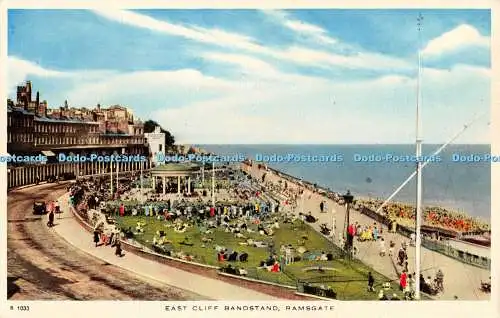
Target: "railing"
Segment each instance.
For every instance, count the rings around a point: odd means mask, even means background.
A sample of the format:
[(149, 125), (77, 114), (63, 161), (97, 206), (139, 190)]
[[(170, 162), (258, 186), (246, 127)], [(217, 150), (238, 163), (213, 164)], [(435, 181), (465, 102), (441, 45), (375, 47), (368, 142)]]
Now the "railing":
[[(54, 163), (27, 165), (23, 165), (19, 166), (9, 165), (7, 177), (9, 189), (22, 186), (31, 185), (36, 183), (37, 175), (40, 179), (39, 182), (49, 181), (48, 182), (55, 181), (55, 176), (59, 175), (61, 180), (65, 180), (74, 179), (76, 175), (80, 174), (80, 177), (94, 175), (109, 175), (110, 171), (110, 163), (88, 162), (79, 163), (67, 162), (63, 162), (59, 163)], [(119, 173), (121, 174), (140, 171), (140, 162), (132, 162), (130, 163), (120, 163)], [(148, 171), (149, 163), (147, 161), (143, 171), (144, 173)], [(112, 174), (116, 175), (115, 170)], [(63, 176), (69, 176), (64, 178)]]
[(445, 244), (440, 241), (424, 240), (426, 239), (422, 240), (422, 245), (426, 248), (442, 254), (455, 259), (461, 262), (474, 266), (490, 270), (491, 268), (491, 260), (487, 257), (475, 255), (471, 253), (459, 250), (449, 245)]
[(337, 294), (332, 288), (320, 286), (316, 286), (309, 283), (303, 281), (299, 281), (297, 285), (297, 292), (326, 298), (335, 299), (337, 298)]

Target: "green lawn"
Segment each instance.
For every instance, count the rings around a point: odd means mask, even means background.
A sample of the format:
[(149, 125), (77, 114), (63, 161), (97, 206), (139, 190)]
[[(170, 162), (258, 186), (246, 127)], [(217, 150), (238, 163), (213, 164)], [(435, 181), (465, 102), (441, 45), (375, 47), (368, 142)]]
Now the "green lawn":
[[(221, 265), (217, 260), (215, 249), (216, 244), (236, 251), (240, 254), (244, 252), (249, 254), (248, 263), (233, 262), (233, 266), (244, 268), (248, 271), (248, 277), (291, 286), (296, 286), (298, 280), (309, 281), (319, 284), (331, 286), (336, 293), (338, 299), (349, 300), (368, 300), (377, 298), (377, 293), (367, 292), (367, 275), (370, 270), (374, 276), (376, 286), (389, 280), (358, 261), (354, 260), (349, 262), (342, 258), (340, 250), (324, 237), (309, 226), (300, 221), (290, 224), (280, 223), (280, 227), (272, 237), (261, 236), (257, 233), (243, 233), (248, 238), (273, 243), (278, 253), (281, 244), (291, 244), (295, 249), (303, 245), (309, 252), (319, 254), (323, 251), (334, 254), (334, 261), (310, 261), (302, 260), (286, 266), (284, 272), (274, 273), (258, 268), (260, 261), (267, 259), (269, 255), (269, 249), (243, 246), (238, 243), (246, 240), (234, 237), (234, 234), (215, 229), (210, 235), (203, 234), (197, 227), (190, 227), (185, 233), (177, 233), (171, 228), (165, 226), (167, 222), (158, 220), (153, 217), (139, 216), (127, 216), (117, 220), (122, 228), (136, 227), (138, 221), (146, 222), (145, 233), (136, 235), (134, 239), (150, 248), (156, 232), (161, 230), (165, 231), (167, 239), (171, 241), (174, 252), (182, 251), (194, 257), (194, 261), (205, 264), (217, 266)], [(322, 273), (316, 271), (305, 271), (305, 269), (319, 265), (335, 269), (334, 271), (326, 270)], [(210, 243), (202, 243), (202, 238), (209, 238), (214, 240)], [(179, 244), (186, 241), (195, 245), (191, 246)], [(389, 291), (396, 293), (400, 295), (400, 291)], [(391, 284), (393, 288), (397, 288), (396, 284)]]

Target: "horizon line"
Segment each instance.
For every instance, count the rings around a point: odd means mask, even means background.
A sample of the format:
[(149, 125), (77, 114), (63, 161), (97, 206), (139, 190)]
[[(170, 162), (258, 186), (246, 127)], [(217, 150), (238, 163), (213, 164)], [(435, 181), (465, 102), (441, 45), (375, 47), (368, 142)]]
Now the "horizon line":
[[(333, 145), (367, 145), (371, 146), (376, 145), (414, 145), (414, 143), (179, 143), (179, 145), (221, 145), (219, 146), (228, 145), (232, 146), (241, 145), (245, 146), (250, 145), (259, 145), (282, 146), (304, 146), (302, 145), (309, 146), (319, 146), (324, 145), (328, 146)], [(491, 146), (491, 143), (455, 143), (449, 145), (480, 145)], [(434, 142), (432, 143), (424, 143), (421, 145), (442, 145), (447, 142)]]

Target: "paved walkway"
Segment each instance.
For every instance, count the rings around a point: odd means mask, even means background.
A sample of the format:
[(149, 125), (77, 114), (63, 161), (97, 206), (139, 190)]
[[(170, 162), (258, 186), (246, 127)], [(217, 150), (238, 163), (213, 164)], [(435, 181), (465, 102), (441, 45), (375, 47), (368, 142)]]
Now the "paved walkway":
[(145, 277), (159, 281), (165, 284), (187, 290), (206, 297), (212, 300), (281, 300), (272, 296), (214, 279), (191, 273), (146, 259), (128, 252), (124, 257), (118, 257), (114, 255), (115, 249), (113, 248), (101, 246), (96, 248), (91, 235), (86, 231), (82, 227), (74, 218), (69, 210), (67, 203), (66, 195), (61, 201), (61, 208), (64, 212), (61, 217), (56, 216), (54, 231), (56, 232), (71, 244), (77, 248), (95, 257), (129, 271)]
[[(490, 300), (490, 294), (485, 294), (479, 290), (481, 280), (488, 281), (491, 275), (490, 271), (463, 263), (428, 249), (421, 248), (421, 269), (425, 277), (430, 276), (435, 277), (435, 273), (439, 267), (444, 273), (444, 283), (445, 289), (443, 293), (438, 295), (436, 299), (445, 300), (453, 300), (456, 296), (460, 300)], [(335, 210), (336, 228), (335, 234), (337, 238), (343, 230), (346, 209), (332, 200), (306, 190), (304, 204), (302, 208), (302, 199), (298, 199), (297, 215), (303, 209), (304, 213), (310, 212), (320, 220), (312, 225), (318, 230), (321, 223), (326, 223), (330, 228), (332, 223), (332, 210)], [(359, 251), (357, 257), (366, 264), (388, 277), (393, 279), (397, 279), (393, 263), (389, 256), (379, 257), (380, 246), (378, 242), (354, 242)], [(395, 255), (403, 240), (408, 241), (408, 239), (399, 234), (388, 233), (385, 227), (383, 235), (386, 242), (387, 251), (391, 240), (396, 242)], [(351, 209), (350, 218), (351, 223), (357, 221), (363, 225), (373, 224), (374, 220), (365, 215)], [(408, 247), (408, 260), (410, 272), (414, 271), (415, 255), (415, 247)], [(251, 170), (252, 175), (260, 180), (264, 171), (258, 169), (255, 164)], [(276, 174), (267, 173), (266, 180), (276, 182), (280, 179)], [(319, 205), (322, 200), (326, 200), (327, 213), (320, 213)], [(334, 243), (339, 246), (339, 240), (335, 237)], [(295, 186), (288, 182), (289, 187)]]

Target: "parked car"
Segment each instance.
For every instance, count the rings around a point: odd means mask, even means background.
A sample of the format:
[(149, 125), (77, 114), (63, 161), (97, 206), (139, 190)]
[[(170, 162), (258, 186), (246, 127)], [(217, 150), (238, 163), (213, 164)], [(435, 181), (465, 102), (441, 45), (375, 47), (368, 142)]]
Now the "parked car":
[(33, 207), (33, 214), (38, 215), (46, 214), (47, 213), (46, 204), (44, 201), (35, 201)]

